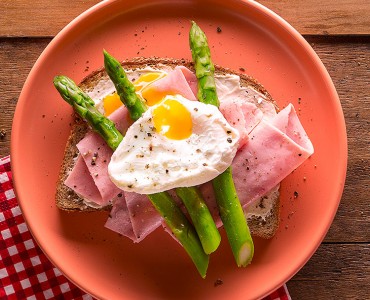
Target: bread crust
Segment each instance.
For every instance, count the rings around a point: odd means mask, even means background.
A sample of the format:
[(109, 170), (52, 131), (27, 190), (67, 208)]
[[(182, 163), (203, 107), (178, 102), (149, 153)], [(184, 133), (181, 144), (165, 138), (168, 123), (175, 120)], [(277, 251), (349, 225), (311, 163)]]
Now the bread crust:
[[(59, 175), (55, 200), (56, 204), (59, 209), (71, 212), (91, 212), (101, 210), (110, 210), (111, 206), (109, 205), (103, 208), (94, 208), (85, 204), (82, 198), (72, 190), (63, 184), (73, 166), (78, 155), (77, 143), (85, 136), (89, 129), (88, 125), (76, 115), (75, 121), (72, 125), (71, 132), (66, 144), (64, 156)], [(277, 197), (269, 214), (264, 218), (257, 216), (248, 217), (247, 221), (252, 234), (259, 237), (267, 239), (272, 237), (277, 230), (279, 225), (280, 205), (280, 197)], [(153, 57), (145, 58), (140, 57), (120, 62), (124, 68), (133, 70), (142, 68), (148, 66), (155, 68), (160, 64), (168, 66), (173, 68), (180, 65), (184, 66), (194, 71), (194, 67), (193, 62), (183, 59), (177, 59)], [(276, 110), (279, 110), (276, 103), (263, 85), (253, 78), (241, 72), (237, 72), (230, 69), (215, 65), (215, 73), (220, 75), (233, 74), (240, 76), (240, 84), (245, 87), (249, 86), (265, 96), (268, 101), (274, 104)], [(93, 72), (83, 79), (79, 85), (82, 90), (87, 91), (92, 90), (101, 79), (109, 79), (103, 67)]]

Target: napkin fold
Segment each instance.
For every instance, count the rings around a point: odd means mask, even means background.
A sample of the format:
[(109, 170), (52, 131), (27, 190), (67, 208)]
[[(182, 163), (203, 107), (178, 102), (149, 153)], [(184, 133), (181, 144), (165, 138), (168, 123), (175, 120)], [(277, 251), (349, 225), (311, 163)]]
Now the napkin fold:
[[(12, 175), (10, 161), (10, 155), (0, 159), (0, 233), (1, 237), (0, 242), (0, 299), (85, 299), (94, 299), (92, 296), (84, 292), (67, 279), (48, 259), (36, 243), (27, 227), (24, 220), (13, 189)], [(262, 300), (292, 300), (285, 285), (284, 285)]]

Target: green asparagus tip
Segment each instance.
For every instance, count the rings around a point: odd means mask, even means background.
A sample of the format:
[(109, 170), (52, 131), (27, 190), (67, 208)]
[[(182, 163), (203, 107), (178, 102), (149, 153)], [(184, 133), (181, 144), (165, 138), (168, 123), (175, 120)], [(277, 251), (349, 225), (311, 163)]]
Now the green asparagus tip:
[(64, 99), (66, 101), (70, 104), (72, 104), (73, 101), (70, 98), (68, 87), (71, 86), (76, 86), (75, 82), (71, 79), (66, 76), (62, 75), (58, 75), (54, 77), (53, 83), (55, 87)]
[(104, 49), (103, 48), (103, 53), (104, 57), (110, 57), (111, 55)]

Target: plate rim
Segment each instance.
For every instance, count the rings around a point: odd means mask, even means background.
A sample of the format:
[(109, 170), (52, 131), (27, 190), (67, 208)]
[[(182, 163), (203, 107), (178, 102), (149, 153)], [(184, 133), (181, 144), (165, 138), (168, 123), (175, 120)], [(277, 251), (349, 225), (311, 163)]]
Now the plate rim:
[[(293, 271), (287, 279), (280, 283), (280, 285), (291, 279), (308, 261), (316, 251), (325, 237), (333, 221), (338, 209), (344, 188), (347, 170), (348, 158), (348, 146), (346, 128), (344, 116), (339, 97), (332, 80), (322, 61), (306, 40), (300, 35), (298, 31), (294, 28), (285, 20), (277, 14), (265, 6), (257, 2), (245, 0), (232, 0), (235, 2), (242, 2), (246, 5), (251, 6), (262, 12), (268, 17), (281, 24), (305, 49), (320, 69), (320, 73), (324, 76), (324, 81), (329, 84), (329, 89), (333, 99), (337, 102), (336, 109), (336, 114), (341, 117), (341, 123), (342, 127), (339, 129), (344, 137), (345, 142), (343, 152), (347, 153), (343, 162), (342, 176), (343, 180), (336, 196), (339, 200), (336, 203), (336, 208), (332, 210), (330, 221), (323, 230), (326, 233), (322, 235), (321, 240), (314, 248), (310, 255), (303, 261), (302, 261), (296, 271)], [(73, 29), (86, 19), (108, 6), (113, 5), (120, 0), (115, 0), (111, 1), (103, 1), (94, 5), (79, 15), (71, 21), (58, 33), (55, 36), (45, 48), (34, 64), (24, 84), (15, 110), (12, 127), (12, 133), (20, 132), (20, 117), (22, 113), (22, 107), (25, 100), (24, 93), (30, 83), (30, 79), (42, 63), (45, 57), (52, 53), (55, 47), (59, 45), (61, 39), (69, 34), (71, 29)], [(23, 194), (20, 198), (16, 190), (20, 190), (19, 183), (15, 180), (20, 168), (17, 163), (17, 155), (20, 155), (15, 146), (15, 135), (13, 134), (11, 138), (11, 157), (15, 157), (11, 161), (11, 165), (13, 173), (15, 192), (19, 202), (19, 206), (24, 214), (24, 210), (22, 204)], [(67, 274), (63, 274), (70, 280), (81, 289), (93, 295), (97, 296), (87, 288), (72, 280)], [(30, 231), (36, 242), (40, 245), (39, 239), (35, 237), (34, 229), (29, 224), (28, 218), (24, 219)], [(53, 264), (57, 267), (60, 268), (49, 256), (43, 247), (40, 247)], [(162, 1), (156, 0), (151, 3), (165, 3)], [(274, 290), (271, 290), (262, 296), (265, 296)]]

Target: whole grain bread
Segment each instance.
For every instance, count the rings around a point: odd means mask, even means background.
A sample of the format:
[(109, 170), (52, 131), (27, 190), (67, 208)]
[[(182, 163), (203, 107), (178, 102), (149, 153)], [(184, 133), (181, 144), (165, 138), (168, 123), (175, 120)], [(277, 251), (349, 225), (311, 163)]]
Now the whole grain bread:
[[(94, 208), (85, 204), (82, 198), (64, 184), (67, 177), (75, 162), (78, 155), (78, 150), (76, 145), (85, 135), (89, 129), (88, 125), (76, 115), (74, 124), (72, 126), (70, 135), (66, 144), (64, 157), (60, 171), (55, 198), (57, 207), (62, 210), (73, 212), (88, 212), (100, 210), (111, 210), (110, 205), (103, 208)], [(273, 205), (269, 214), (263, 218), (258, 215), (249, 215), (247, 220), (252, 234), (264, 238), (271, 238), (275, 233), (279, 224), (279, 213), (280, 203), (279, 194), (278, 192), (273, 195), (274, 199)], [(166, 66), (173, 67), (180, 65), (184, 66), (194, 71), (193, 62), (183, 59), (174, 59), (153, 57), (147, 58), (140, 57), (128, 60), (122, 62), (123, 67), (127, 70), (131, 70), (140, 69), (147, 66), (155, 67), (161, 64)], [(249, 86), (265, 96), (266, 101), (273, 103), (278, 112), (278, 106), (266, 89), (256, 80), (243, 72), (239, 72), (216, 65), (215, 70), (216, 74), (237, 74), (240, 78), (240, 84), (245, 87)], [(102, 68), (91, 73), (80, 82), (79, 86), (82, 90), (87, 91), (92, 90), (100, 80), (109, 80), (108, 76), (103, 68)], [(255, 205), (261, 205), (261, 202)]]

